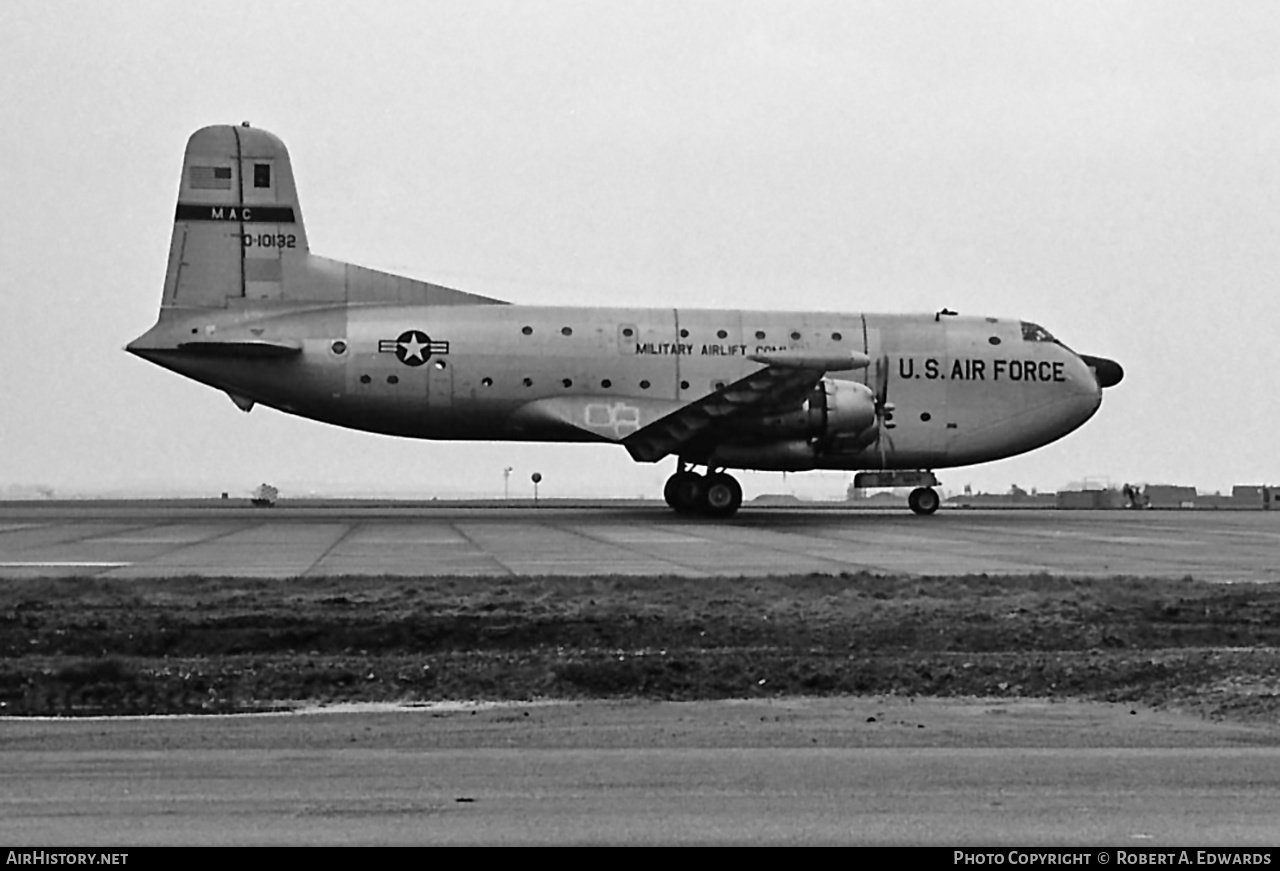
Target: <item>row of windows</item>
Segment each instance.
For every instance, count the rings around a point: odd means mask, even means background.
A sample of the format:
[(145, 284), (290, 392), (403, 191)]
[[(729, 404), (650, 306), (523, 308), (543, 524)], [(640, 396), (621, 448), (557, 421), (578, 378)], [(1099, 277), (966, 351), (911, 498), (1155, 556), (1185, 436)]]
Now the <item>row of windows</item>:
[[(386, 375), (386, 383), (394, 385), (399, 383), (400, 379), (396, 374)], [(372, 383), (372, 376), (363, 373), (359, 378), (360, 383), (367, 385)], [(600, 385), (603, 389), (610, 389), (613, 385), (611, 379), (606, 378), (601, 380)], [(493, 386), (494, 380), (488, 376), (481, 380), (481, 385), (487, 388)], [(644, 390), (648, 390), (652, 386), (650, 381), (646, 379), (639, 381), (638, 386)], [(534, 386), (534, 379), (525, 376), (522, 380), (523, 386), (527, 388)], [(560, 381), (564, 388), (571, 388), (575, 382), (569, 378), (564, 378)], [(680, 383), (680, 390), (690, 390), (690, 382), (683, 379)], [(724, 381), (716, 381), (713, 386), (718, 390), (726, 386)], [(443, 361), (437, 362), (437, 368), (444, 369)]]
[[(334, 353), (338, 355), (345, 353), (347, 346), (345, 341), (335, 340), (331, 346)], [(991, 345), (996, 346), (1001, 344), (1001, 338), (992, 335), (988, 340)], [(842, 341), (842, 334), (834, 331), (831, 335), (833, 341)], [(765, 340), (766, 334), (762, 331), (757, 331), (755, 335), (758, 340)], [(561, 332), (567, 336), (572, 334), (571, 328), (565, 326)], [(727, 333), (721, 330), (716, 333), (718, 338), (723, 339), (727, 337)], [(442, 369), (446, 366), (443, 361), (437, 361), (435, 366)], [(526, 335), (532, 334), (532, 328), (527, 326), (523, 329)], [(688, 338), (688, 330), (681, 330), (681, 338)], [(798, 340), (801, 335), (797, 332), (792, 332), (791, 337)], [(623, 334), (629, 336), (632, 332), (630, 328), (625, 328)], [(193, 329), (191, 333), (196, 333), (197, 329)]]
[[(1032, 324), (1023, 324), (1024, 339), (1030, 341), (1056, 341), (1044, 329)], [(622, 332), (623, 338), (634, 338), (635, 330), (630, 327), (623, 327)], [(757, 341), (763, 341), (767, 339), (767, 333), (763, 330), (756, 330), (754, 336)], [(841, 332), (836, 331), (830, 334), (831, 341), (839, 342), (844, 340)], [(728, 339), (729, 333), (725, 330), (721, 329), (716, 331), (716, 337), (721, 340)], [(792, 330), (789, 335), (791, 340), (798, 341), (802, 339), (802, 332)], [(573, 328), (566, 326), (560, 329), (562, 335), (567, 337), (573, 335)], [(527, 325), (522, 328), (522, 334), (528, 336), (533, 334), (534, 330), (532, 326)], [(680, 328), (679, 335), (681, 339), (690, 337), (690, 331), (685, 328)], [(988, 339), (990, 344), (995, 345), (1001, 344), (1001, 338), (993, 336)]]
[[(631, 327), (624, 327), (621, 332), (624, 338), (633, 338), (636, 331)], [(754, 335), (756, 340), (763, 341), (767, 339), (767, 333), (763, 330), (757, 330)], [(533, 334), (534, 330), (533, 326), (525, 325), (521, 331), (523, 335), (528, 336)], [(563, 336), (569, 336), (573, 335), (573, 329), (568, 326), (563, 326), (560, 331)], [(717, 338), (721, 340), (728, 339), (729, 333), (722, 329), (716, 332)], [(839, 332), (831, 332), (831, 341), (843, 341), (843, 335)], [(791, 340), (798, 341), (803, 337), (799, 331), (791, 331), (790, 336)], [(691, 335), (688, 329), (682, 328), (679, 332), (680, 338), (687, 338)]]

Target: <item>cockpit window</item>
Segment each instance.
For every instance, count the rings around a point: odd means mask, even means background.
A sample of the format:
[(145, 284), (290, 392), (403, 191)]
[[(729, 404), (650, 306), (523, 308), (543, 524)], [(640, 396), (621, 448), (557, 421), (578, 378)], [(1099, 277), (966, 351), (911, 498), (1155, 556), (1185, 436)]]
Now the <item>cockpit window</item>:
[(1048, 342), (1056, 344), (1070, 352), (1075, 353), (1069, 346), (1057, 339), (1044, 328), (1036, 324), (1028, 322), (1021, 322), (1022, 337), (1024, 341), (1035, 342)]
[(1049, 332), (1042, 327), (1036, 324), (1028, 322), (1021, 322), (1022, 337), (1024, 341), (1039, 342), (1052, 342), (1056, 343), (1057, 341)]

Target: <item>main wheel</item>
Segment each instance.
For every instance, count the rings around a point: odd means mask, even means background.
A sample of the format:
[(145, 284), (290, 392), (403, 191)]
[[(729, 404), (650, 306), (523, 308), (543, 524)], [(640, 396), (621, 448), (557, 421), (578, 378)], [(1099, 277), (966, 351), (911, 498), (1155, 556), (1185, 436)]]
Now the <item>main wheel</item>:
[(728, 517), (736, 513), (742, 502), (742, 490), (736, 479), (726, 473), (712, 473), (705, 477), (705, 486), (704, 505), (706, 513), (713, 517)]
[(940, 503), (939, 495), (931, 488), (917, 488), (910, 493), (908, 501), (909, 506), (913, 512), (919, 515), (930, 515), (938, 510)]
[(668, 479), (664, 487), (664, 497), (668, 505), (678, 513), (685, 514), (691, 514), (699, 511), (703, 502), (705, 493), (704, 479), (699, 475), (691, 471), (682, 471), (674, 474)]

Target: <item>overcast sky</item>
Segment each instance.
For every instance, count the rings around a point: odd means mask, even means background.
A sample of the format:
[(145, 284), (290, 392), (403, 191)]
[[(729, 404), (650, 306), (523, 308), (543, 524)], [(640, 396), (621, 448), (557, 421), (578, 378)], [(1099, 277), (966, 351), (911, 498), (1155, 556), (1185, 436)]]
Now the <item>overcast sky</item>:
[[(1209, 490), (1280, 480), (1280, 287), (1280, 5), (1273, 2), (653, 2), (178, 3), (5, 1), (0, 12), (0, 493), (16, 484), (50, 484), (60, 492), (243, 493), (264, 480), (295, 496), (306, 490), (429, 495), (501, 495), (503, 467), (513, 466), (512, 493), (525, 495), (531, 471), (544, 473), (543, 495), (657, 495), (672, 464), (637, 465), (617, 446), (426, 443), (345, 431), (260, 408), (245, 416), (222, 394), (125, 354), (121, 347), (156, 321), (185, 139), (201, 125), (247, 121), (276, 133), (289, 145), (313, 252), (522, 303), (927, 312), (942, 308), (1037, 321), (1078, 351), (1117, 358), (1128, 374), (1084, 429), (1026, 456), (941, 474), (947, 489), (1057, 488), (1076, 480), (1188, 483)], [(786, 491), (825, 497), (842, 495), (848, 474), (743, 475), (747, 494)]]

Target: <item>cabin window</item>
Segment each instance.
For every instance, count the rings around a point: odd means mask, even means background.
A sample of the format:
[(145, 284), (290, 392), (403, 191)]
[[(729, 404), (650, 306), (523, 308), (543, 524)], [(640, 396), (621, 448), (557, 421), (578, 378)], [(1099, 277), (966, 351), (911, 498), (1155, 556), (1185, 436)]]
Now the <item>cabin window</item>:
[(623, 336), (629, 338), (634, 335), (634, 330), (630, 327), (625, 327), (622, 331)]
[(920, 414), (920, 419), (924, 422), (929, 422), (931, 419), (931, 414), (928, 412), (924, 412)]
[(522, 334), (526, 336), (531, 335), (533, 331), (533, 327), (525, 325), (522, 329)]
[(434, 365), (437, 370), (443, 370), (447, 368), (447, 363), (443, 360), (436, 360)]
[(993, 336), (988, 339), (989, 343), (994, 346), (1001, 344), (1001, 338)]
[(360, 383), (365, 384), (370, 384), (372, 379), (369, 375), (365, 374), (366, 375), (361, 375), (359, 379)]
[(682, 390), (686, 390), (689, 389), (690, 385), (688, 381), (683, 380), (679, 383)]
[(757, 330), (755, 333), (755, 339), (763, 341), (766, 337), (766, 333), (762, 330)]
[(639, 386), (643, 389), (649, 389), (651, 383), (647, 380), (641, 380)]
[(718, 330), (717, 333), (717, 337), (722, 340), (727, 338), (728, 333), (724, 330)]
[(388, 376), (386, 380), (388, 384), (398, 384), (399, 380), (398, 376), (393, 374)]
[(269, 164), (254, 164), (254, 188), (269, 188), (271, 185), (271, 168)]
[(528, 377), (525, 377), (522, 382), (525, 387), (532, 387), (533, 383), (532, 379)]
[(801, 339), (801, 335), (798, 331), (794, 331), (789, 335), (793, 341), (797, 341)]
[(341, 355), (345, 353), (347, 349), (347, 343), (342, 340), (336, 340), (331, 343), (331, 350), (336, 355)]
[(567, 337), (572, 335), (572, 327), (564, 326), (561, 331), (562, 335)]
[(839, 332), (833, 332), (831, 335), (831, 339), (837, 342), (842, 341), (842, 334)]
[(689, 335), (689, 331), (682, 328), (679, 333), (681, 338), (687, 338)]
[(606, 378), (607, 379), (602, 379), (601, 384), (603, 388), (607, 389), (611, 387), (611, 380)]
[(571, 379), (567, 378), (562, 380), (562, 385), (566, 388), (570, 388), (573, 383)]
[(486, 387), (491, 387), (493, 383), (492, 378), (488, 377), (484, 377), (481, 382), (482, 386)]

